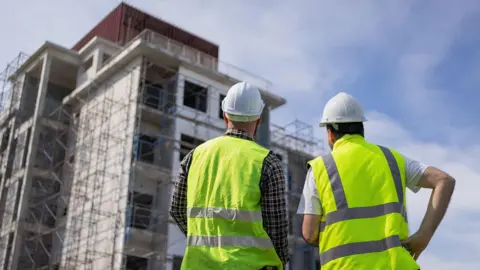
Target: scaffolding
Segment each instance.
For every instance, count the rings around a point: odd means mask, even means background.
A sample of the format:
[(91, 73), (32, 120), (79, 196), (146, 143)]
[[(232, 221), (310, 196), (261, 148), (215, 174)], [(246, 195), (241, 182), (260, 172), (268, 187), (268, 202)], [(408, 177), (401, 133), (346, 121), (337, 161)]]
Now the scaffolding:
[[(180, 73), (176, 67), (154, 61), (143, 56), (126, 65), (102, 82), (92, 82), (90, 86), (77, 93), (74, 87), (57, 102), (46, 104), (47, 108), (39, 116), (38, 135), (31, 135), (32, 129), (27, 127), (15, 133), (16, 126), (2, 131), (10, 136), (8, 147), (0, 152), (0, 158), (12, 158), (5, 167), (21, 174), (26, 165), (24, 159), (32, 136), (39, 136), (31, 152), (33, 162), (31, 176), (25, 180), (11, 181), (15, 178), (3, 169), (1, 206), (4, 219), (11, 220), (21, 198), (27, 204), (24, 213), (16, 212), (21, 216), (22, 238), (17, 269), (133, 269), (139, 268), (162, 269), (167, 261), (171, 261), (167, 253), (168, 248), (185, 239), (172, 240), (168, 238), (170, 221), (168, 211), (171, 188), (177, 174), (174, 159), (180, 160), (192, 149), (204, 141), (217, 136), (224, 131), (221, 112), (216, 116), (205, 102), (220, 104), (221, 90)], [(283, 127), (270, 125), (272, 144), (288, 151), (289, 155), (287, 164), (289, 176), (306, 158), (321, 148), (321, 142), (313, 139), (313, 128), (297, 120)], [(14, 108), (16, 91), (3, 91), (0, 96), (1, 100), (11, 101), (1, 103), (4, 111)], [(0, 247), (6, 248), (12, 245), (12, 233), (0, 235)], [(38, 88), (40, 82), (34, 78), (28, 78), (29, 87)], [(8, 68), (8, 78), (19, 66), (21, 61), (17, 59), (16, 65)], [(29, 110), (21, 120), (21, 124), (33, 116), (33, 111)], [(187, 136), (178, 129), (180, 125), (191, 130)], [(0, 260), (10, 257), (2, 251)], [(12, 223), (3, 223), (2, 232)], [(116, 58), (114, 54), (104, 65)], [(290, 200), (290, 208), (294, 207), (294, 200)], [(18, 195), (24, 189), (23, 196)]]
[(14, 233), (10, 230), (19, 214), (18, 209), (18, 197), (23, 185), (21, 180), (17, 177), (16, 172), (25, 162), (23, 149), (28, 143), (28, 137), (23, 134), (16, 134), (15, 131), (18, 119), (14, 116), (20, 115), (18, 108), (18, 101), (20, 100), (19, 87), (21, 84), (21, 78), (14, 73), (27, 60), (27, 55), (23, 53), (19, 53), (6, 67), (0, 74), (0, 134), (1, 138), (0, 147), (0, 159), (1, 163), (0, 176), (0, 186), (1, 190), (0, 205), (0, 264), (9, 263), (11, 252), (6, 248), (14, 242)]
[(18, 102), (18, 91), (14, 91), (18, 86), (19, 80), (14, 74), (23, 63), (27, 60), (29, 56), (21, 51), (13, 60), (7, 63), (6, 67), (0, 74), (0, 112), (12, 111), (15, 107), (16, 102)]
[(304, 154), (308, 154), (312, 156), (317, 156), (324, 151), (323, 144), (322, 140), (315, 138), (314, 133), (313, 126), (297, 119), (283, 126), (281, 126), (274, 124), (271, 125), (271, 133), (272, 141), (279, 145), (283, 145), (283, 147), (291, 151), (299, 152)]
[[(296, 214), (304, 184), (307, 171), (306, 162), (322, 154), (324, 150), (322, 141), (314, 136), (313, 126), (296, 119), (296, 120), (283, 126), (271, 124), (271, 136), (273, 146), (278, 147), (282, 150), (287, 158), (282, 158), (285, 168), (285, 172), (287, 184), (287, 200), (289, 221), (290, 249), (292, 256), (290, 263), (294, 269), (316, 269), (315, 265), (318, 265), (318, 254), (317, 249), (308, 244), (303, 240), (302, 233), (302, 217)], [(306, 257), (311, 258), (308, 261)]]
[[(134, 67), (126, 67), (114, 77), (124, 78), (123, 89), (115, 78), (100, 84), (94, 84), (68, 103), (64, 102), (57, 108), (48, 108), (49, 114), (43, 114), (36, 149), (32, 176), (28, 193), (27, 211), (23, 216), (25, 230), (17, 269), (130, 269), (133, 262), (126, 259), (130, 254), (148, 260), (152, 268), (156, 269), (167, 261), (168, 207), (171, 185), (176, 172), (172, 171), (174, 152), (184, 155), (202, 141), (182, 142), (176, 138), (174, 121), (182, 107), (177, 104), (178, 89), (188, 88), (187, 82), (200, 82), (179, 74), (177, 70), (165, 66), (157, 65), (144, 58)], [(196, 110), (187, 110), (191, 113), (182, 117), (191, 124), (196, 137), (198, 127), (204, 125), (207, 130), (215, 129), (208, 114), (200, 113)], [(158, 129), (159, 133), (146, 138), (143, 125), (150, 122)], [(16, 152), (28, 148), (29, 130), (19, 135), (19, 141), (27, 142), (18, 146)], [(144, 186), (153, 187), (154, 192), (148, 196), (136, 191)], [(218, 97), (215, 87), (204, 85), (211, 95)], [(196, 101), (206, 97), (205, 93), (197, 92), (202, 97), (183, 97)], [(3, 247), (12, 246), (11, 239), (6, 235)], [(22, 197), (9, 191), (12, 196), (1, 196), (18, 200)], [(14, 190), (21, 191), (21, 182), (15, 182), (20, 186)], [(197, 95), (193, 88), (189, 95)], [(204, 136), (213, 137), (208, 131)], [(11, 213), (17, 210), (13, 206)]]

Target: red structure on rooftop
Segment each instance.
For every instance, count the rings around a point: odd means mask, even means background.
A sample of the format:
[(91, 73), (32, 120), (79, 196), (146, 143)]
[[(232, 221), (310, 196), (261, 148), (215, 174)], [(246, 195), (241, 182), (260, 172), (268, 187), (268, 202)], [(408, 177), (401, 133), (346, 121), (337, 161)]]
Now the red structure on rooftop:
[(148, 29), (203, 52), (218, 59), (219, 53), (219, 46), (193, 34), (133, 7), (125, 3), (122, 3), (113, 10), (87, 34), (73, 46), (73, 50), (79, 50), (93, 38), (98, 36), (119, 44), (124, 45), (134, 38), (144, 30)]

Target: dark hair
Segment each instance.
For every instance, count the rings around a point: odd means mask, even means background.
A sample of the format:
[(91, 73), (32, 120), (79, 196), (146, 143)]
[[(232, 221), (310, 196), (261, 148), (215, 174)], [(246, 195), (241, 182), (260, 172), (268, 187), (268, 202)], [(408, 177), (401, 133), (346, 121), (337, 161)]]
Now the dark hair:
[(326, 128), (331, 131), (337, 140), (341, 138), (343, 136), (348, 134), (353, 135), (360, 135), (364, 138), (364, 126), (362, 122), (357, 122), (353, 123), (344, 123), (334, 124), (338, 127), (337, 128), (336, 130), (332, 124), (328, 124), (327, 123)]

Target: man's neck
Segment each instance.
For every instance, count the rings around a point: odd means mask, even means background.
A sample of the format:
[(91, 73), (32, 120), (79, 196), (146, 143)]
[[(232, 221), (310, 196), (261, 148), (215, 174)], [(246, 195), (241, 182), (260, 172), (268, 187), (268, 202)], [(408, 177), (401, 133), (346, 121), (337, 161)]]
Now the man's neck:
[(227, 133), (243, 133), (247, 135), (251, 138), (253, 139), (254, 137), (252, 132), (249, 132), (243, 129), (234, 127), (229, 127), (226, 132)]
[(233, 126), (234, 125), (230, 125), (229, 124), (227, 132), (229, 130), (231, 130), (240, 131), (245, 133), (249, 135), (250, 137), (254, 138), (254, 131), (252, 131), (246, 128)]

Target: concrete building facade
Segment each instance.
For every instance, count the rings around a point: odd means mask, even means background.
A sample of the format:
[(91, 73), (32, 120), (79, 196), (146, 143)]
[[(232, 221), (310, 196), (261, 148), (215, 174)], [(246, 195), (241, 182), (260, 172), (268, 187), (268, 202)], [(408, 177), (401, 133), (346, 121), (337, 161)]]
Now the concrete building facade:
[(252, 82), (259, 87), (266, 104), (257, 140), (280, 155), (285, 164), (291, 225), (292, 260), (288, 269), (315, 269), (316, 250), (307, 246), (301, 237), (299, 218), (295, 214), (305, 175), (305, 163), (322, 144), (313, 139), (313, 128), (296, 120), (290, 127), (279, 127), (270, 123), (270, 112), (286, 103), (285, 99), (271, 92), (271, 82), (218, 60), (214, 53), (208, 54), (195, 48), (195, 41), (189, 46), (146, 27), (137, 34), (120, 42), (107, 37), (93, 36), (72, 50), (47, 41), (29, 57), (21, 53), (1, 75), (2, 85), (0, 96), (0, 158), (1, 162), (0, 233), (0, 265), (5, 269), (178, 269), (185, 249), (185, 238), (169, 218), (168, 211), (173, 183), (178, 172), (181, 159), (195, 146), (209, 139), (222, 135), (225, 129), (219, 105), (230, 86), (241, 80)]

